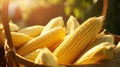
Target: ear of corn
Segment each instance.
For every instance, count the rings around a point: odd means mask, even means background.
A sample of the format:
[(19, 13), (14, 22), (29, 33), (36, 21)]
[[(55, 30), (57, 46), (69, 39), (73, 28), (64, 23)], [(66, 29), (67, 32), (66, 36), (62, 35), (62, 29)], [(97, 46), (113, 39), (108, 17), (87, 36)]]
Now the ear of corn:
[(52, 51), (52, 52), (61, 44), (64, 39), (62, 39), (62, 40), (53, 45), (49, 47), (50, 51)]
[(53, 67), (58, 67), (57, 58), (51, 53), (49, 49), (45, 48), (43, 48), (39, 53), (39, 54), (36, 59), (35, 62), (36, 63), (47, 65)]
[(64, 26), (64, 22), (62, 17), (55, 17), (57, 18), (52, 18), (54, 19), (50, 20), (50, 23), (49, 21), (47, 25), (46, 25), (41, 33), (41, 35), (42, 35), (47, 32), (51, 29), (56, 27), (61, 26), (63, 27)]
[(14, 32), (19, 30), (19, 26), (16, 25), (16, 24), (11, 21), (10, 20), (9, 26), (10, 24), (10, 31)]
[(78, 60), (74, 63), (77, 64), (92, 64), (96, 63), (100, 61), (106, 60), (110, 60), (113, 59), (113, 49), (115, 45), (111, 44), (108, 42), (105, 42), (101, 43), (98, 45), (94, 47), (89, 50), (84, 54), (83, 55), (80, 59), (79, 57)]
[(88, 44), (94, 37), (98, 35), (98, 33), (100, 30), (102, 26), (102, 22), (100, 22), (104, 19), (101, 17), (92, 17), (94, 18), (90, 18), (87, 20), (77, 28), (75, 29), (73, 33), (72, 33), (66, 38), (65, 39), (55, 50), (53, 53), (58, 59), (58, 62), (61, 64), (69, 64), (73, 63), (78, 56), (79, 55), (80, 55), (82, 51), (86, 48)]
[(35, 62), (35, 60), (41, 50), (42, 49), (38, 49), (24, 56), (25, 58), (33, 62)]
[(50, 31), (45, 34), (41, 36), (36, 37), (31, 40), (27, 43), (20, 47), (17, 51), (20, 55), (25, 55), (39, 48), (45, 47), (49, 47), (55, 44), (61, 40), (62, 39), (63, 39), (66, 34), (66, 30), (62, 27), (57, 27), (50, 30)]
[[(21, 33), (15, 32), (11, 32), (11, 35), (14, 47), (16, 47), (17, 48), (26, 43), (33, 38), (29, 37), (31, 36)], [(4, 42), (5, 37), (5, 33), (3, 32), (2, 31), (2, 36)]]
[[(14, 32), (19, 30), (19, 26), (18, 26), (14, 23), (11, 21), (9, 23), (11, 33), (12, 32)], [(3, 26), (1, 22), (0, 25), (0, 31), (3, 30)]]
[[(112, 44), (114, 44), (114, 37), (111, 35), (101, 35), (101, 34), (95, 39), (96, 40), (91, 43), (89, 43), (89, 44), (84, 50), (82, 53), (83, 54), (90, 49), (95, 46), (103, 42), (108, 42)], [(80, 55), (79, 57), (81, 57)]]
[(36, 25), (28, 27), (27, 27), (20, 30), (18, 32), (26, 34), (32, 37), (36, 37), (36, 36), (40, 35), (40, 34), (44, 27), (40, 25)]
[(24, 34), (16, 32), (11, 32), (12, 40), (13, 40), (13, 44), (15, 47), (19, 47), (24, 44), (28, 42), (28, 41), (32, 39), (29, 35)]
[(76, 18), (72, 16), (71, 15), (67, 22), (67, 32), (69, 35), (72, 31), (73, 33), (73, 29), (74, 30), (80, 25)]
[[(3, 35), (2, 35), (4, 28), (3, 29), (3, 25), (4, 24), (0, 23), (0, 47), (3, 47), (4, 45)], [(16, 24), (12, 23), (12, 22), (11, 20), (9, 24), (10, 28), (10, 31), (15, 32), (13, 31), (18, 31), (19, 29), (19, 28)]]

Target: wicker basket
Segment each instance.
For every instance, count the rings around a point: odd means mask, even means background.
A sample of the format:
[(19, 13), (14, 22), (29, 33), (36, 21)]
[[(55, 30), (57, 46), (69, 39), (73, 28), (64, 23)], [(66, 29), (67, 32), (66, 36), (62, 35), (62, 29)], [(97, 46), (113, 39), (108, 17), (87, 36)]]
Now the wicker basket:
[[(6, 46), (8, 46), (7, 43), (7, 41), (5, 45), (5, 49), (6, 55), (5, 53), (7, 64), (5, 64), (9, 67), (21, 67), (19, 66), (24, 65), (26, 67), (50, 67), (45, 65), (36, 64), (28, 60), (16, 53), (14, 49), (11, 49)], [(64, 65), (60, 64), (59, 67), (120, 67), (120, 58), (118, 59), (116, 59), (109, 62), (107, 62), (100, 64), (92, 64), (78, 65), (71, 65), (73, 64), (69, 65)], [(119, 39), (120, 39), (120, 38), (119, 37)]]
[[(10, 31), (9, 28), (8, 28), (4, 26), (6, 35), (8, 36), (7, 41), (6, 39), (4, 46), (4, 50), (3, 48), (1, 49), (0, 50), (1, 51), (4, 53), (2, 55), (4, 62), (0, 62), (0, 67), (7, 67), (5, 66), (10, 67), (20, 67), (20, 65), (22, 65), (26, 67), (50, 67), (45, 65), (36, 64), (28, 60), (16, 53), (16, 51), (14, 47), (13, 46), (12, 44), (11, 46), (11, 41), (13, 40), (9, 40), (12, 38), (9, 39), (9, 36), (7, 35), (10, 35)], [(116, 59), (118, 60), (114, 60), (106, 63), (98, 64), (93, 64), (79, 65), (71, 65), (73, 64), (69, 65), (65, 65), (59, 64), (59, 67), (120, 67), (120, 59)], [(102, 13), (102, 15), (106, 15), (106, 11), (105, 9)], [(107, 4), (103, 4), (104, 8), (102, 9), (104, 9), (108, 8), (104, 6)], [(115, 36), (116, 39), (117, 37), (116, 42), (119, 38), (120, 39), (118, 36)], [(104, 0), (105, 3), (107, 0)], [(5, 25), (4, 23), (3, 25)]]

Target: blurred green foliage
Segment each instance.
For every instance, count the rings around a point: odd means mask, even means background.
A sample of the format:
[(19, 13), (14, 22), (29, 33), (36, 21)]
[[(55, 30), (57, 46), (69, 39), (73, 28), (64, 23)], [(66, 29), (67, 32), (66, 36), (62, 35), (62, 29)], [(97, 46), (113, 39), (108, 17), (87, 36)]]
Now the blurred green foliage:
[(65, 11), (66, 15), (68, 15), (73, 14), (77, 19), (78, 17), (78, 19), (83, 17), (84, 16), (86, 11), (88, 11), (91, 7), (93, 3), (93, 0), (66, 0), (65, 3)]
[(49, 2), (54, 4), (58, 4), (62, 3), (65, 7), (65, 9), (64, 10), (66, 15), (68, 16), (72, 14), (73, 15), (78, 19), (82, 18), (85, 14), (86, 12), (86, 11), (90, 10), (92, 5), (93, 5), (93, 0), (48, 0)]

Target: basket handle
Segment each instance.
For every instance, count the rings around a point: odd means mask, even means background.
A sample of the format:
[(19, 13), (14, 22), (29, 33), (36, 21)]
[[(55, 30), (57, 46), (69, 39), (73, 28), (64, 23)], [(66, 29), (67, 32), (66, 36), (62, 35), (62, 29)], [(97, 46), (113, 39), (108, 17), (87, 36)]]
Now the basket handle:
[(107, 12), (108, 6), (108, 0), (103, 0), (103, 5), (102, 12), (102, 16), (104, 16), (104, 20), (105, 20)]
[[(2, 11), (1, 9), (2, 14), (2, 18), (1, 16), (3, 26), (4, 28), (5, 33), (6, 37), (6, 40), (4, 41), (8, 41), (5, 43), (8, 43), (4, 45), (5, 50), (5, 54), (8, 67), (13, 67), (13, 63), (16, 63), (13, 59), (14, 59), (13, 56), (14, 54), (15, 56), (14, 52), (15, 54), (15, 47), (14, 49), (12, 38), (10, 32), (9, 19), (8, 11), (9, 7), (9, 0), (3, 0), (2, 7)], [(16, 65), (17, 65), (18, 64), (16, 64)]]
[(10, 32), (9, 21), (8, 11), (9, 7), (9, 0), (3, 0), (2, 8), (1, 13), (2, 11), (2, 17), (1, 17), (3, 24), (3, 25), (5, 32), (6, 37), (9, 48), (12, 49), (14, 48), (13, 43)]

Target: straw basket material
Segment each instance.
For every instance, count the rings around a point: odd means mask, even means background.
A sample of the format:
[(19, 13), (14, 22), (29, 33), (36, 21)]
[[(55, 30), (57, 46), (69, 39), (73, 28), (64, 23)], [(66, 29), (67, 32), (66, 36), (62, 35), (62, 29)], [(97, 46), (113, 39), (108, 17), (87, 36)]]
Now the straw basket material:
[[(11, 47), (9, 43), (11, 42), (6, 40), (4, 46), (5, 47), (0, 49), (0, 53), (2, 52), (2, 55), (0, 54), (0, 67), (7, 67), (5, 66), (10, 67), (20, 67), (20, 65), (23, 65), (23, 67), (25, 66), (26, 67), (50, 67), (45, 65), (36, 64), (28, 60), (16, 53), (16, 51), (14, 47)], [(59, 67), (120, 67), (120, 59), (116, 59), (118, 60), (115, 60), (108, 62), (100, 64), (93, 64), (79, 65), (71, 65), (73, 64), (69, 65), (65, 65), (59, 64)], [(11, 32), (7, 30), (10, 28), (5, 28), (6, 32), (4, 33), (8, 34)], [(116, 42), (119, 38), (120, 40), (120, 37), (116, 36), (115, 35), (115, 40)], [(104, 10), (103, 13), (105, 16), (106, 12), (106, 11)], [(103, 9), (106, 9), (106, 7), (103, 8)], [(104, 3), (103, 7), (105, 5)], [(106, 1), (108, 0), (103, 0)]]

